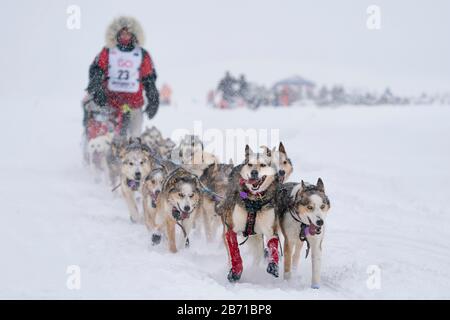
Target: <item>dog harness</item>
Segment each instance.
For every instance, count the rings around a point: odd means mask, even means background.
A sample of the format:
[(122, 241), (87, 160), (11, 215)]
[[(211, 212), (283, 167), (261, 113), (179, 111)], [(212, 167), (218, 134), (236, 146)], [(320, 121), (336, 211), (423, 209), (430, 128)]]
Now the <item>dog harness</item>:
[(187, 233), (184, 227), (180, 222), (190, 217), (190, 213), (180, 211), (178, 208), (174, 207), (172, 209), (172, 215), (174, 219), (175, 219), (177, 224), (181, 229), (183, 233), (185, 239), (185, 247), (189, 247), (190, 242), (189, 241), (189, 237), (188, 239)]
[(242, 244), (246, 242), (249, 236), (255, 234), (254, 228), (256, 220), (256, 216), (258, 212), (262, 210), (263, 207), (272, 202), (273, 198), (265, 199), (265, 192), (255, 194), (258, 198), (254, 200), (248, 198), (250, 192), (245, 185), (246, 181), (241, 178), (239, 183), (241, 187), (241, 192), (240, 190), (239, 195), (245, 206), (247, 213), (247, 217), (246, 226), (242, 236), (246, 237), (245, 241), (240, 244)]

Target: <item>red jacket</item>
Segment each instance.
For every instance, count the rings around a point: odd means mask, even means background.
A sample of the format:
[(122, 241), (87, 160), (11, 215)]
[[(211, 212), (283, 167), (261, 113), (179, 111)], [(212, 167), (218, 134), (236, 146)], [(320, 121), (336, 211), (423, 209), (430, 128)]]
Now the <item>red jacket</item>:
[(141, 83), (140, 83), (138, 92), (134, 93), (120, 92), (115, 92), (108, 90), (107, 83), (108, 76), (109, 52), (109, 48), (104, 48), (96, 58), (93, 64), (97, 64), (103, 71), (105, 76), (103, 80), (103, 87), (107, 96), (108, 105), (119, 109), (122, 105), (127, 104), (132, 108), (135, 109), (141, 108), (144, 104), (143, 89), (142, 79), (154, 75), (155, 71), (153, 63), (151, 58), (148, 52), (143, 49), (142, 62), (140, 68), (140, 77)]

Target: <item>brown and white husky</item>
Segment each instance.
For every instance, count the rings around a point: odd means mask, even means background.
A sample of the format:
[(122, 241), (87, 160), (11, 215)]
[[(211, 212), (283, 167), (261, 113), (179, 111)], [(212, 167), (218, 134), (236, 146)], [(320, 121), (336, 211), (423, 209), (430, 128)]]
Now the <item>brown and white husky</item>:
[(278, 226), (275, 214), (275, 206), (278, 184), (276, 172), (271, 163), (271, 152), (268, 148), (264, 153), (254, 153), (247, 144), (245, 151), (245, 161), (234, 168), (230, 176), (230, 180), (224, 201), (218, 207), (218, 211), (222, 218), (224, 230), (223, 236), (231, 268), (228, 275), (228, 281), (233, 282), (240, 280), (243, 269), (243, 264), (236, 235), (241, 234), (246, 237), (257, 237), (260, 244), (261, 235), (265, 236), (269, 250), (269, 262), (267, 268), (267, 272), (278, 278), (278, 265), (279, 261), (278, 248)]
[(287, 280), (290, 276), (293, 257), (293, 252), (298, 245), (301, 250), (304, 241), (309, 245), (307, 250), (311, 249), (312, 269), (312, 288), (318, 289), (320, 285), (320, 276), (322, 249), (322, 244), (324, 237), (325, 225), (327, 214), (330, 208), (330, 202), (326, 194), (323, 181), (319, 178), (316, 185), (302, 182), (300, 183), (287, 183), (282, 186), (278, 194), (277, 207), (279, 215), (281, 229), (284, 236), (284, 276)]

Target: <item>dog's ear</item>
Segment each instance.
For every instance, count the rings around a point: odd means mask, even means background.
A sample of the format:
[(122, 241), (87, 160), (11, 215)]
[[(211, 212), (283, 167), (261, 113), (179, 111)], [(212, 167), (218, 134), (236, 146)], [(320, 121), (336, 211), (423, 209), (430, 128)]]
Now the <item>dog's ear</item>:
[(253, 154), (253, 152), (251, 148), (248, 146), (250, 145), (246, 145), (245, 150), (245, 162), (248, 162), (249, 160), (250, 154)]
[(285, 154), (286, 154), (286, 151), (284, 146), (282, 142), (280, 142), (279, 147), (279, 152)]
[(269, 158), (271, 157), (271, 153), (272, 154), (270, 149), (266, 146), (261, 146), (261, 147)]
[(212, 174), (216, 169), (216, 165), (217, 164), (213, 163), (209, 165), (203, 170), (203, 175), (208, 176)]
[(301, 181), (301, 189), (304, 190), (306, 189), (306, 185), (302, 179)]
[(321, 178), (319, 177), (316, 185), (317, 189), (322, 192), (325, 192), (325, 189), (324, 184)]
[(234, 165), (233, 160), (231, 157), (229, 160), (229, 165)]
[(126, 153), (126, 149), (124, 148), (120, 148), (119, 151), (119, 156), (122, 161), (124, 160)]

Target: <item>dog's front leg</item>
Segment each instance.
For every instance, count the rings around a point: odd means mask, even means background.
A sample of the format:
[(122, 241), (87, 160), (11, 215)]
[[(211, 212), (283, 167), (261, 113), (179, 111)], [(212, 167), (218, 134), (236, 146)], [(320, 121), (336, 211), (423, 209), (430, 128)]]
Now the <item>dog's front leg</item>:
[(166, 224), (167, 228), (167, 235), (169, 244), (169, 248), (170, 252), (175, 253), (177, 252), (176, 244), (175, 229), (175, 222), (171, 219), (168, 220)]
[(291, 272), (292, 254), (292, 248), (293, 246), (289, 238), (285, 237), (284, 246), (284, 279), (288, 280), (291, 276)]
[(279, 265), (278, 267), (279, 259), (278, 247), (279, 245), (279, 240), (277, 236), (271, 236), (273, 237), (269, 239), (267, 243), (267, 247), (269, 252), (269, 263), (267, 267), (267, 272), (271, 274), (275, 277), (279, 277)]
[(311, 288), (315, 289), (319, 289), (320, 287), (320, 283), (321, 261), (321, 257), (322, 253), (321, 246), (321, 237), (314, 236), (309, 239), (311, 246), (312, 271), (312, 281)]
[(241, 276), (243, 270), (243, 266), (242, 259), (240, 254), (239, 245), (237, 239), (237, 234), (232, 229), (228, 229), (225, 233), (225, 237), (226, 245), (231, 266), (231, 270), (229, 271), (228, 278), (229, 282), (234, 282), (239, 280)]
[(212, 204), (210, 200), (205, 200), (202, 207), (201, 212), (203, 216), (204, 227), (206, 238), (208, 242), (212, 242), (213, 238), (212, 231), (212, 217), (214, 213), (215, 215), (215, 209), (214, 204), (213, 202)]
[(294, 243), (294, 252), (292, 256), (292, 268), (294, 269), (298, 268), (299, 263), (301, 255), (301, 251), (303, 246), (303, 241), (301, 241), (297, 236), (297, 238)]
[(154, 214), (154, 210), (151, 209), (149, 204), (149, 200), (150, 196), (147, 192), (143, 192), (142, 196), (143, 198), (144, 221), (148, 231), (154, 230), (156, 228), (156, 224)]
[(124, 197), (129, 210), (130, 218), (133, 223), (137, 223), (140, 222), (140, 219), (138, 210), (133, 194), (130, 190), (126, 185), (122, 184), (122, 193)]

